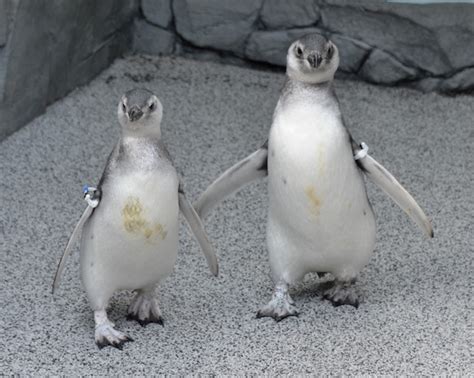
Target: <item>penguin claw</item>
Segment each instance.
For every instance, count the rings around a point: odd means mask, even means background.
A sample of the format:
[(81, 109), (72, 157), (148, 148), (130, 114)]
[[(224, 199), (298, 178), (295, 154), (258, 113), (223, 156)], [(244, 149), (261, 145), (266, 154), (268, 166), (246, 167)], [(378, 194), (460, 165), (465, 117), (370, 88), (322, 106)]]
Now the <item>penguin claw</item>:
[(277, 323), (288, 317), (293, 316), (299, 317), (299, 313), (295, 310), (296, 311), (281, 313), (283, 312), (269, 312), (263, 311), (262, 309), (257, 312), (256, 318), (270, 317), (274, 319)]
[(269, 303), (261, 308), (257, 313), (256, 318), (269, 317), (273, 318), (277, 323), (284, 319), (290, 316), (298, 316), (299, 314), (290, 295), (288, 291), (288, 284), (284, 281), (279, 281), (275, 286), (272, 298)]
[(333, 300), (329, 298), (325, 298), (329, 300), (330, 300), (332, 304), (334, 307), (338, 307), (344, 305), (349, 305), (354, 307), (357, 309), (359, 306), (359, 302), (357, 299), (355, 300), (354, 301), (345, 299), (346, 300)]
[(123, 349), (123, 345), (127, 342), (133, 342), (134, 340), (130, 337), (123, 333), (114, 329), (110, 324), (105, 324), (96, 328), (95, 334), (95, 338), (96, 344), (100, 350), (107, 346), (110, 346), (115, 348), (121, 350)]
[(149, 323), (157, 323), (164, 327), (164, 322), (156, 298), (148, 293), (144, 292), (139, 292), (133, 299), (129, 307), (127, 316), (127, 320), (132, 321), (137, 321), (142, 327), (146, 327)]
[(106, 346), (111, 344), (104, 339), (100, 341), (96, 341), (96, 345), (97, 345), (99, 349), (103, 349)]
[(122, 351), (123, 349), (123, 345), (127, 342), (132, 342), (134, 341), (131, 337), (126, 337), (125, 339), (117, 341), (112, 341), (112, 342), (105, 338), (99, 341), (95, 341), (99, 349), (103, 349), (104, 347), (109, 346), (113, 347)]
[(127, 320), (130, 321), (137, 321), (142, 327), (146, 327), (147, 325), (151, 323), (155, 323), (160, 325), (164, 327), (164, 322), (163, 317), (159, 316), (158, 317), (153, 314), (149, 314), (149, 316), (144, 319), (141, 319), (138, 314), (132, 313), (128, 313), (127, 316)]
[(330, 301), (334, 307), (338, 307), (344, 305), (348, 305), (358, 308), (360, 303), (359, 298), (353, 287), (349, 286), (345, 283), (343, 284), (339, 283), (335, 283), (333, 286), (325, 290), (323, 294), (323, 298)]
[(269, 317), (273, 318), (277, 323), (288, 317), (293, 316), (299, 317), (299, 314), (295, 306), (288, 301), (282, 302), (277, 303), (273, 298), (269, 303), (261, 308), (257, 313), (256, 317), (258, 318)]

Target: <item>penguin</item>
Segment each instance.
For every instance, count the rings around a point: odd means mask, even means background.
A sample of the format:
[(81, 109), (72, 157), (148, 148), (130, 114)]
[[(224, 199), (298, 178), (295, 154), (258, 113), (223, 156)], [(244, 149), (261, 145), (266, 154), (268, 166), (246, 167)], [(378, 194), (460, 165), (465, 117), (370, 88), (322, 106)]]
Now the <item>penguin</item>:
[(320, 34), (308, 34), (290, 45), (287, 56), (286, 81), (275, 109), (268, 140), (261, 148), (226, 171), (205, 190), (195, 205), (196, 210), (202, 218), (221, 201), (243, 186), (255, 180), (268, 176), (269, 203), (267, 225), (267, 247), (272, 278), (275, 285), (271, 301), (258, 311), (257, 317), (270, 317), (278, 321), (290, 316), (298, 316), (298, 311), (288, 291), (289, 286), (301, 280), (307, 273), (330, 274), (334, 277), (332, 284), (324, 290), (323, 297), (331, 301), (335, 306), (346, 305), (359, 306), (360, 299), (353, 286), (358, 274), (368, 262), (374, 250), (376, 230), (374, 214), (366, 192), (364, 175), (386, 192), (425, 232), (430, 237), (434, 236), (431, 223), (414, 199), (387, 170), (368, 154), (366, 145), (356, 143), (345, 126), (333, 85), (333, 79), (339, 63), (339, 53), (336, 45)]
[(162, 104), (153, 93), (145, 89), (135, 89), (124, 93), (118, 105), (118, 119), (121, 126), (121, 137), (109, 157), (98, 187), (84, 191), (89, 205), (82, 216), (71, 237), (58, 267), (53, 284), (53, 293), (57, 289), (66, 260), (74, 243), (82, 232), (80, 247), (80, 261), (81, 279), (94, 314), (95, 324), (95, 341), (99, 348), (110, 346), (122, 349), (124, 343), (132, 340), (129, 336), (115, 329), (113, 323), (108, 319), (106, 309), (110, 298), (117, 290), (135, 290), (136, 294), (128, 309), (127, 319), (138, 321), (143, 327), (149, 323), (164, 324), (155, 293), (158, 284), (172, 273), (177, 256), (179, 223), (179, 210), (184, 215), (204, 253), (211, 271), (214, 275), (218, 274), (217, 258), (205, 232), (199, 217), (186, 197), (170, 156), (161, 138)]

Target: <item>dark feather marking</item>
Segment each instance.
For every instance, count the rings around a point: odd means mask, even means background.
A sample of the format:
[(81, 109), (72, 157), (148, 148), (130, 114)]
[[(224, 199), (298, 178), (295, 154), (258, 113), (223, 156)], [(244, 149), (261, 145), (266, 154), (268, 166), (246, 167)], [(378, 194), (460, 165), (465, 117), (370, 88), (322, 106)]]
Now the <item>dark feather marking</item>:
[[(268, 173), (268, 157), (267, 157), (260, 167), (259, 166), (258, 171), (264, 171)], [(268, 138), (263, 145), (262, 144), (261, 149), (266, 149), (268, 152)]]
[(360, 161), (358, 160), (355, 161), (360, 170), (367, 174), (368, 174), (368, 171), (362, 166)]
[(103, 172), (101, 177), (97, 186), (97, 190), (101, 193), (102, 193), (101, 189), (103, 185), (106, 181), (108, 177), (110, 174), (110, 168), (112, 161), (117, 159), (117, 157), (113, 155), (119, 155), (124, 152), (122, 151), (121, 150), (121, 144), (119, 145), (114, 147), (114, 148), (109, 155)]
[[(355, 141), (350, 133), (346, 128), (348, 134), (349, 140), (352, 150), (352, 154), (355, 155), (357, 150), (360, 148), (360, 145)], [(359, 169), (366, 174), (370, 174), (369, 173), (362, 165), (360, 161), (361, 160), (354, 160)]]
[(258, 169), (258, 171), (264, 171), (268, 173), (268, 159), (265, 159), (261, 166)]

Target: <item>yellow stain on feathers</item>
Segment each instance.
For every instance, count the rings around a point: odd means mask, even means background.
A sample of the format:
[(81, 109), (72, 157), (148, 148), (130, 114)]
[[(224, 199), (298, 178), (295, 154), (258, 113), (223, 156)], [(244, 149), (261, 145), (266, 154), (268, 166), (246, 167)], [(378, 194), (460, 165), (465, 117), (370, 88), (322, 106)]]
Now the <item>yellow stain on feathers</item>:
[(167, 237), (167, 232), (162, 224), (158, 222), (154, 224), (150, 224), (144, 216), (143, 213), (143, 207), (138, 197), (129, 196), (122, 211), (123, 226), (127, 232), (138, 235), (143, 235), (147, 241), (152, 241), (159, 237), (162, 241)]
[(316, 216), (318, 216), (320, 212), (321, 200), (318, 196), (316, 192), (315, 187), (311, 185), (305, 188), (305, 193), (308, 199), (310, 204), (311, 212)]

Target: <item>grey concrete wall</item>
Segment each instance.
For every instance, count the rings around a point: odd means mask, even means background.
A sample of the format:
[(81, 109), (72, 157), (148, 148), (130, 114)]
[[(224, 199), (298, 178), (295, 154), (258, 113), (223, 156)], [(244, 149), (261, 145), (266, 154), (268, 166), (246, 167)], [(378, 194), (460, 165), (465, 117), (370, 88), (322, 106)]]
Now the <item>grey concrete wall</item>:
[(266, 63), (277, 66), (284, 66), (287, 48), (293, 40), (309, 32), (319, 32), (328, 36), (338, 45), (341, 55), (340, 71), (345, 74), (374, 83), (386, 85), (409, 85), (424, 91), (460, 92), (472, 90), (474, 85), (474, 4), (438, 4), (418, 5), (387, 3), (377, 0), (238, 0), (141, 0), (141, 19), (136, 20), (135, 51), (151, 54), (177, 54), (194, 56), (198, 58), (219, 59), (244, 64), (251, 61)]
[(64, 95), (76, 87), (86, 83), (131, 46), (133, 20), (138, 10), (138, 0), (0, 0), (0, 140), (12, 133), (27, 122), (44, 111), (48, 104)]

